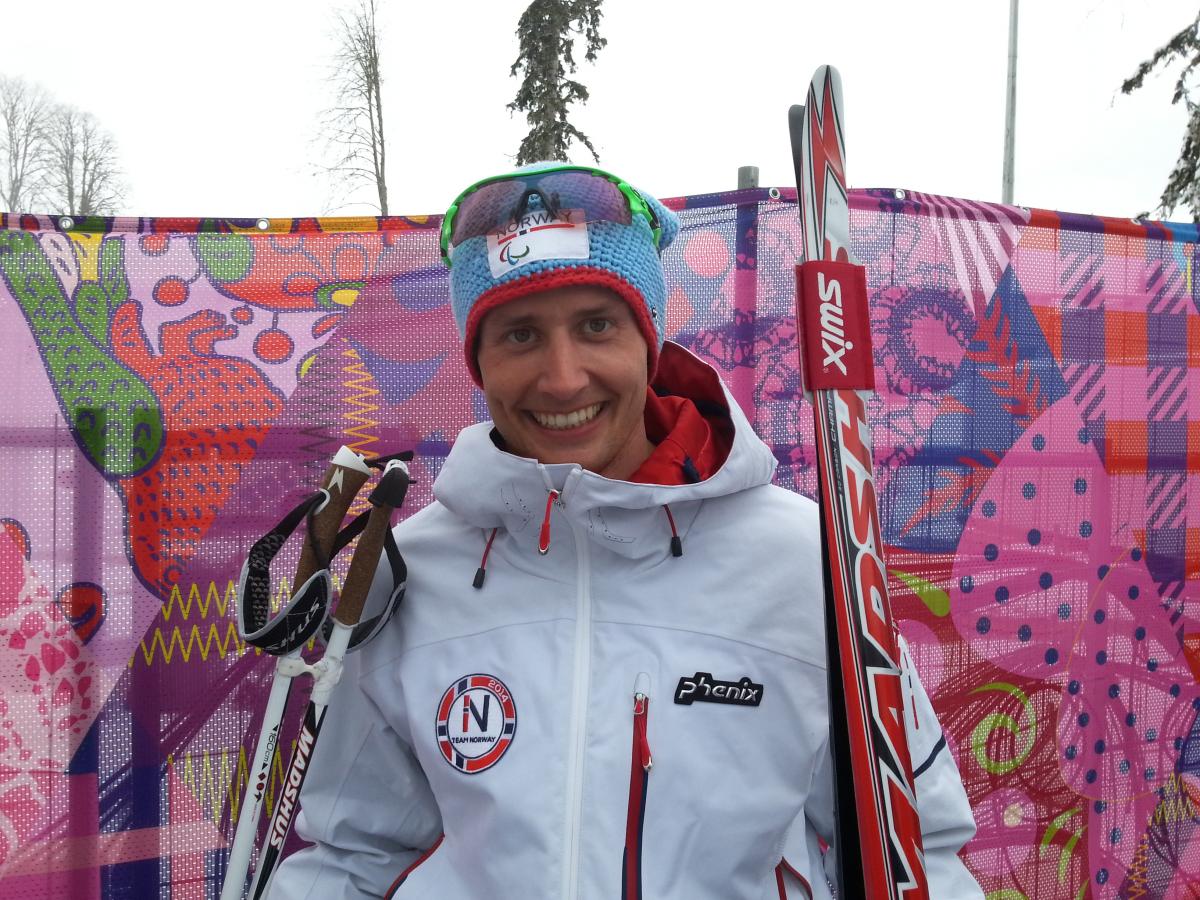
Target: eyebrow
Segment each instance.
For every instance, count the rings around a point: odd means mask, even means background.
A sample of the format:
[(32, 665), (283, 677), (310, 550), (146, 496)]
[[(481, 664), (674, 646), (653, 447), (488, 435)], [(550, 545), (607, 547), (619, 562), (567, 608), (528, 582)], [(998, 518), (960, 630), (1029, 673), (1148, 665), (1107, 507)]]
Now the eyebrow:
[[(502, 328), (524, 327), (536, 323), (539, 317), (536, 313), (527, 313), (522, 315), (504, 316), (497, 316), (497, 324)], [(582, 319), (591, 318), (613, 314), (614, 310), (620, 311), (618, 305), (624, 302), (620, 300), (587, 308), (578, 312), (575, 317)]]

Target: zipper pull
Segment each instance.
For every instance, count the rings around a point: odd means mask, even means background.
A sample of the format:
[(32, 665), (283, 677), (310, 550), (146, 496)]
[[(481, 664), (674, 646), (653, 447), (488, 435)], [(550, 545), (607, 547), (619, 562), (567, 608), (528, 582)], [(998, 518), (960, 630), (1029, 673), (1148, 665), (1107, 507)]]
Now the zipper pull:
[(638, 750), (643, 768), (647, 773), (651, 770), (653, 763), (652, 756), (647, 736), (647, 728), (648, 708), (650, 700), (648, 695), (649, 683), (649, 676), (644, 673), (639, 673), (635, 682), (634, 703), (634, 738), (635, 746)]
[(540, 529), (538, 551), (540, 555), (544, 555), (548, 553), (550, 546), (550, 521), (552, 509), (554, 504), (558, 499), (560, 495), (559, 491), (551, 489), (548, 494), (543, 522)]

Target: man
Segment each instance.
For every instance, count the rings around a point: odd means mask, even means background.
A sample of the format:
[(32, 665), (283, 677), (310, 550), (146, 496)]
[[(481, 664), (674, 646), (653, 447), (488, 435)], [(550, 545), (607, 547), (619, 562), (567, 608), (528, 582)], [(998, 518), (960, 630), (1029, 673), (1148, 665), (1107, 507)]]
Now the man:
[[(448, 211), (441, 236), (467, 362), (494, 420), (462, 431), (434, 486), (435, 502), (395, 529), (410, 571), (406, 601), (384, 635), (352, 658), (336, 695), (303, 794), (298, 831), (314, 845), (283, 864), (273, 898), (386, 897), (449, 900), (667, 898), (699, 900), (830, 897), (820, 846), (833, 832), (819, 529), (815, 503), (769, 484), (776, 464), (712, 369), (663, 337), (666, 295), (659, 255), (678, 233), (678, 218), (658, 202), (597, 169), (541, 164), (474, 185)], [(983, 897), (955, 853), (975, 830), (957, 771), (924, 692), (913, 675), (906, 705), (933, 898)]]

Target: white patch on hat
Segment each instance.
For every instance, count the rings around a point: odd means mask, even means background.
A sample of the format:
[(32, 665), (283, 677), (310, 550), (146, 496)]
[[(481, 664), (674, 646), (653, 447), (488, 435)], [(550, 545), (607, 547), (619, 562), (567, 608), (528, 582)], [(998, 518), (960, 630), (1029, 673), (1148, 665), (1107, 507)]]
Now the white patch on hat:
[(487, 235), (488, 262), (493, 279), (531, 262), (549, 259), (588, 259), (590, 255), (590, 244), (587, 226), (582, 210), (560, 210), (556, 216), (545, 210), (533, 210), (507, 226)]

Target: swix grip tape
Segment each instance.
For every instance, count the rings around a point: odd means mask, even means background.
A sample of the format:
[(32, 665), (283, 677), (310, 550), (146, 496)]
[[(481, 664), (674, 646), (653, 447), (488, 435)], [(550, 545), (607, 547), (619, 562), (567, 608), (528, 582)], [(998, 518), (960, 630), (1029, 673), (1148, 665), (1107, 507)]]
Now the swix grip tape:
[(797, 302), (797, 327), (800, 332), (802, 353), (801, 369), (805, 391), (847, 389), (874, 390), (874, 372), (865, 268), (856, 264), (814, 259), (796, 266)]

